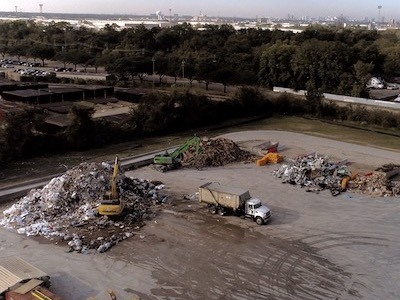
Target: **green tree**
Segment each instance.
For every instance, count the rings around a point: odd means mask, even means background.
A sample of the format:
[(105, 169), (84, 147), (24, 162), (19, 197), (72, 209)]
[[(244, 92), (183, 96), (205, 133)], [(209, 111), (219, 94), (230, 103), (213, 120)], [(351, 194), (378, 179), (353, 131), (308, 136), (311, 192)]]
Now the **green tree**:
[(38, 128), (44, 121), (44, 115), (42, 111), (37, 109), (27, 109), (7, 116), (5, 120), (0, 127), (0, 161), (7, 161), (24, 156), (24, 154), (28, 152), (31, 141), (38, 133)]
[(389, 47), (383, 50), (383, 52), (385, 55), (384, 67), (384, 71), (385, 77), (390, 78), (400, 75), (400, 45), (396, 44)]
[(265, 49), (262, 53), (260, 63), (260, 70), (259, 75), (261, 82), (271, 88), (275, 86), (295, 87), (292, 83), (295, 79), (295, 76), (293, 71), (292, 62), (297, 49), (297, 46), (290, 45), (283, 43), (277, 43)]
[(34, 58), (42, 59), (42, 65), (44, 68), (45, 64), (45, 59), (51, 59), (54, 57), (55, 53), (55, 51), (53, 47), (47, 45), (41, 44), (34, 44), (29, 50), (28, 55)]
[(94, 109), (90, 107), (76, 105), (72, 107), (72, 108), (69, 114), (70, 120), (71, 118), (71, 123), (65, 131), (65, 135), (67, 140), (73, 149), (80, 150), (84, 150), (92, 148), (99, 144), (96, 129), (95, 123), (92, 119), (92, 115), (94, 111)]
[(366, 86), (368, 81), (371, 77), (371, 72), (373, 69), (373, 65), (370, 63), (365, 63), (360, 61), (356, 61), (358, 62), (353, 66), (354, 70), (354, 74), (355, 80), (351, 94), (352, 96), (359, 97), (368, 97), (368, 92)]
[(237, 75), (233, 69), (229, 66), (225, 65), (219, 65), (218, 69), (211, 73), (211, 77), (212, 81), (220, 83), (224, 84), (223, 85), (223, 92), (227, 94), (227, 85), (235, 82), (235, 75)]
[(307, 82), (306, 99), (309, 113), (319, 115), (321, 111), (322, 102), (323, 94), (320, 88), (319, 88), (312, 80)]
[(201, 80), (204, 81), (206, 89), (207, 90), (209, 89), (209, 85), (212, 77), (214, 76), (211, 74), (217, 70), (217, 62), (211, 57), (207, 58), (209, 59), (205, 59), (198, 62), (196, 66), (197, 71), (196, 72), (196, 76), (197, 80)]
[(4, 43), (5, 44), (1, 44), (0, 47), (0, 53), (3, 59), (5, 59), (6, 54), (9, 52), (9, 47)]
[(22, 42), (13, 45), (9, 47), (8, 51), (9, 53), (10, 54), (17, 57), (18, 61), (20, 61), (22, 56), (27, 56), (27, 52), (29, 48), (27, 44)]

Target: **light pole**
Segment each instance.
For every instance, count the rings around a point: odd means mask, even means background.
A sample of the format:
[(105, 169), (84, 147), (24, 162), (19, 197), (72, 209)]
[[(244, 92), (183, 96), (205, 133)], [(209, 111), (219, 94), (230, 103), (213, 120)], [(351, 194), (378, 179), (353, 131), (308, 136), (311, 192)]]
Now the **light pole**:
[(381, 27), (379, 26), (380, 22), (380, 12), (382, 8), (382, 7), (380, 4), (378, 7), (378, 14), (377, 27)]
[(183, 84), (184, 86), (184, 81), (185, 75), (184, 70), (185, 64), (185, 60), (182, 60), (182, 72)]
[(155, 68), (155, 58), (153, 55), (152, 60), (152, 86), (154, 90), (154, 84)]

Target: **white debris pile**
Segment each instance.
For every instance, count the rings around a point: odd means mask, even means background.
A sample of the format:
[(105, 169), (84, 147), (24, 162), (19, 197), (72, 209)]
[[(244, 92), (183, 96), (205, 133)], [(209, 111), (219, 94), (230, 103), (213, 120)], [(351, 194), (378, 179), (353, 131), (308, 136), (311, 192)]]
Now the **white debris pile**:
[(18, 233), (30, 236), (43, 236), (59, 243), (69, 244), (70, 250), (85, 253), (93, 248), (102, 253), (119, 242), (133, 235), (135, 231), (143, 225), (143, 221), (152, 215), (150, 208), (152, 202), (158, 200), (158, 191), (164, 186), (160, 183), (154, 184), (147, 180), (141, 179), (134, 179), (123, 176), (119, 176), (117, 185), (120, 199), (125, 202), (124, 212), (118, 220), (112, 220), (105, 216), (98, 216), (98, 207), (106, 191), (110, 190), (111, 184), (112, 166), (106, 163), (99, 164), (95, 163), (83, 163), (67, 171), (64, 175), (54, 178), (45, 186), (41, 189), (32, 190), (24, 197), (3, 212), (4, 218), (0, 220), (1, 225), (11, 229), (16, 229)]
[(306, 187), (307, 191), (314, 192), (318, 192), (325, 189), (329, 189), (333, 195), (338, 195), (342, 189), (341, 186), (342, 179), (351, 175), (351, 174), (346, 165), (347, 161), (341, 161), (337, 163), (333, 163), (326, 157), (315, 154), (317, 153), (313, 153), (308, 155), (299, 157), (291, 160), (290, 159), (277, 170), (273, 171), (274, 176), (281, 178), (283, 183), (288, 183), (301, 186), (302, 187)]

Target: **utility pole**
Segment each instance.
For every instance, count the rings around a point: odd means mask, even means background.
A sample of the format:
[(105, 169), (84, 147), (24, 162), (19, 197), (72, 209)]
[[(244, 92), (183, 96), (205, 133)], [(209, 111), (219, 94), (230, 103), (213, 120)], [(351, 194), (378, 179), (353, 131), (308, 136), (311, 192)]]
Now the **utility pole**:
[(185, 60), (182, 60), (182, 71), (183, 85), (184, 86), (185, 73), (184, 72), (185, 64)]
[(381, 27), (379, 26), (380, 22), (380, 17), (381, 19), (380, 14), (382, 7), (380, 4), (378, 7), (378, 14), (377, 27)]
[(155, 58), (153, 55), (152, 60), (152, 87), (154, 90), (154, 84), (155, 68)]

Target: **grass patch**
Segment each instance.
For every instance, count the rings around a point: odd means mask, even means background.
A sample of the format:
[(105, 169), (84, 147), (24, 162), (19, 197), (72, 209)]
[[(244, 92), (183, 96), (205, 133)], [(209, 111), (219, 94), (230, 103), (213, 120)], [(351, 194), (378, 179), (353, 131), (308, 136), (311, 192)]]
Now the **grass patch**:
[(317, 120), (298, 117), (273, 117), (249, 123), (218, 130), (219, 133), (247, 130), (273, 130), (294, 132), (337, 140), (361, 145), (370, 146), (377, 148), (388, 149), (400, 152), (400, 136), (392, 135), (393, 134), (399, 134), (399, 131), (377, 131), (351, 127), (346, 126), (346, 124), (340, 125)]

